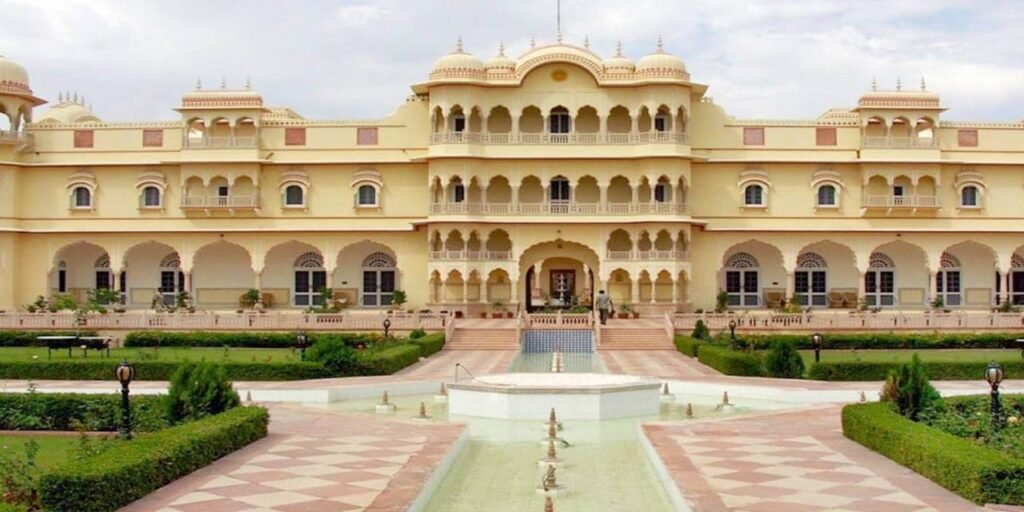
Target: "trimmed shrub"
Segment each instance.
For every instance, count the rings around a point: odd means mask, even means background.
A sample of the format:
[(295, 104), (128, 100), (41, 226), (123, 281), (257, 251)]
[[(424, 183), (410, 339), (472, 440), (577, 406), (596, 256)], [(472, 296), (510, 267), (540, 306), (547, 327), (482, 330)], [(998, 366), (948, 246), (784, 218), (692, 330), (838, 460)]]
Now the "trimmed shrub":
[(421, 349), (421, 357), (428, 357), (442, 350), (445, 342), (444, 333), (435, 333), (414, 338), (410, 335), (409, 343), (419, 346)]
[(697, 352), (698, 361), (726, 375), (741, 376), (764, 376), (760, 353), (751, 353), (736, 351), (731, 349), (710, 344), (701, 344)]
[[(1017, 345), (1014, 340), (1020, 335), (1011, 333), (856, 333), (837, 332), (824, 334), (822, 349), (900, 349), (981, 348), (1013, 348)], [(761, 336), (753, 335), (744, 335), (744, 340), (755, 343), (759, 346), (766, 346), (782, 341), (792, 341), (798, 349), (814, 349), (809, 334), (774, 334)]]
[(403, 344), (374, 352), (367, 352), (359, 355), (359, 362), (366, 375), (383, 375), (392, 374), (418, 361), (423, 352), (421, 346), (413, 344)]
[[(75, 380), (114, 380), (114, 370), (117, 363), (110, 360), (78, 360), (67, 361), (14, 361), (0, 362), (0, 379)], [(237, 381), (280, 381), (313, 379), (332, 377), (331, 373), (320, 364), (299, 362), (275, 363), (225, 362), (223, 366), (229, 379)], [(136, 370), (136, 380), (142, 381), (167, 380), (183, 362), (161, 361), (138, 361), (132, 363)]]
[(695, 337), (688, 336), (676, 335), (674, 338), (675, 345), (678, 351), (690, 357), (697, 357), (699, 348), (707, 343)]
[[(120, 425), (120, 394), (87, 395), (83, 394), (30, 393), (0, 393), (0, 430), (39, 430), (70, 431), (79, 428), (91, 431), (117, 431)], [(137, 395), (131, 398), (133, 428), (141, 432), (164, 429), (168, 424), (164, 416), (165, 396)]]
[(764, 357), (764, 364), (765, 370), (768, 376), (780, 378), (801, 378), (805, 371), (805, 366), (802, 358), (792, 342), (788, 341), (781, 341), (773, 344)]
[(360, 374), (356, 350), (347, 345), (342, 339), (325, 339), (317, 340), (306, 354), (307, 360), (316, 362), (322, 365), (335, 376), (347, 376)]
[[(899, 367), (900, 363), (894, 362), (838, 361), (836, 362), (824, 362), (812, 364), (808, 372), (808, 378), (817, 380), (840, 381), (878, 381), (886, 379), (891, 371)], [(980, 380), (987, 363), (983, 362), (945, 362), (925, 361), (921, 363), (932, 380)], [(1001, 362), (1007, 378), (1016, 379), (1024, 378), (1024, 361), (1018, 362)]]
[(1012, 458), (1004, 453), (912, 421), (902, 416), (885, 403), (847, 405), (842, 412), (842, 423), (845, 436), (915, 471), (948, 489), (976, 503), (1024, 504), (1024, 460)]
[[(124, 347), (226, 347), (267, 348), (293, 348), (296, 344), (296, 337), (294, 333), (228, 332), (173, 332), (151, 330), (130, 332), (124, 339)], [(309, 335), (311, 341), (315, 341), (320, 335)]]
[(422, 329), (416, 329), (412, 331), (411, 331), (409, 335), (409, 339), (411, 340), (421, 338), (425, 336), (426, 336), (426, 332)]
[(883, 387), (880, 400), (893, 403), (902, 415), (916, 422), (923, 412), (944, 407), (941, 396), (930, 383), (919, 357), (915, 354), (909, 364), (904, 364), (890, 373)]
[(257, 407), (239, 407), (224, 413), (138, 437), (130, 442), (116, 442), (101, 453), (62, 465), (43, 475), (40, 480), (40, 501), (46, 510), (54, 512), (111, 512), (154, 491), (160, 487), (266, 436), (269, 416), (265, 409)]
[(76, 336), (76, 334), (82, 336), (96, 336), (96, 331), (81, 331), (77, 333), (73, 331), (20, 331), (0, 331), (0, 347), (24, 347), (37, 346), (46, 347), (49, 343), (36, 339), (40, 336)]
[(692, 338), (703, 340), (709, 340), (711, 337), (710, 332), (703, 320), (697, 320), (697, 321), (691, 335)]
[(205, 363), (201, 364), (188, 363), (180, 366), (171, 377), (166, 405), (167, 416), (170, 421), (177, 423), (184, 421), (196, 420), (207, 416), (219, 414), (240, 405), (240, 398), (228, 379), (222, 366)]

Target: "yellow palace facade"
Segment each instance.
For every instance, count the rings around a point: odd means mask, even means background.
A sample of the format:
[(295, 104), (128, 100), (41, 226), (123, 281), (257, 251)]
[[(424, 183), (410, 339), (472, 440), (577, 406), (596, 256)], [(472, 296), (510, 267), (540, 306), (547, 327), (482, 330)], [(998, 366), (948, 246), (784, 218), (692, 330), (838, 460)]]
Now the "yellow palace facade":
[(692, 81), (683, 61), (658, 47), (635, 62), (619, 53), (605, 59), (586, 47), (563, 43), (534, 46), (516, 60), (500, 53), (484, 62), (459, 44), (390, 116), (374, 120), (311, 120), (287, 108), (269, 107), (256, 89), (196, 86), (176, 105), (179, 121), (102, 121), (78, 96), (61, 94), (48, 106), (33, 93), (25, 67), (0, 57), (0, 310), (17, 311), (40, 295), (70, 294), (83, 298), (93, 288), (117, 289), (128, 309), (149, 309), (154, 299), (187, 291), (201, 309), (235, 309), (246, 290), (259, 289), (271, 309), (302, 309), (321, 302), (328, 287), (346, 308), (370, 309), (390, 306), (395, 289), (406, 291), (408, 308), (465, 311), (587, 304), (597, 289), (609, 289), (614, 301), (642, 311), (689, 311), (714, 308), (721, 291), (731, 308), (776, 308), (791, 300), (820, 309), (847, 309), (862, 303), (885, 308), (924, 309), (940, 298), (946, 308), (988, 309), (1002, 302), (1024, 303), (1024, 123), (944, 122), (941, 98), (923, 85), (865, 92), (851, 108), (832, 108), (809, 120), (747, 120), (731, 117), (705, 94), (708, 86)]

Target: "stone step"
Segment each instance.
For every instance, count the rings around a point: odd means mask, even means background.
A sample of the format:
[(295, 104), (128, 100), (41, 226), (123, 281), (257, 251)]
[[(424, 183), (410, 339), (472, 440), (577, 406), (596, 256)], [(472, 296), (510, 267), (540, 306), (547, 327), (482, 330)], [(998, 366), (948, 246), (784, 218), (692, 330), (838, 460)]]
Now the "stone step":
[(445, 342), (445, 350), (519, 350), (519, 341), (516, 337), (516, 329), (488, 328), (465, 328), (457, 327), (454, 331), (451, 339)]
[(606, 328), (601, 329), (601, 339), (598, 350), (675, 350), (674, 341), (667, 335), (664, 329), (654, 328)]

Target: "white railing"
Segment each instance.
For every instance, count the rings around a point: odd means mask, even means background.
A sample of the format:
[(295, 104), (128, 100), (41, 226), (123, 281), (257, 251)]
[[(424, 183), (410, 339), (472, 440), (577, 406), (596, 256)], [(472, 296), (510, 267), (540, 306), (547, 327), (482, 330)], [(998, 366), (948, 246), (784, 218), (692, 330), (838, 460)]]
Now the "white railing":
[[(442, 329), (443, 325), (442, 315), (435, 313), (372, 312), (362, 313), (347, 312), (332, 314), (317, 314), (297, 312), (231, 313), (200, 312), (188, 314), (147, 312), (139, 312), (96, 314), (85, 315), (85, 323), (80, 328), (97, 330), (108, 329), (230, 330), (382, 330), (384, 319), (391, 319), (391, 329)], [(0, 313), (0, 329), (75, 329), (75, 315), (71, 313), (20, 313)]]
[(713, 331), (728, 330), (730, 321), (735, 321), (737, 329), (758, 331), (789, 330), (818, 331), (841, 330), (978, 330), (1024, 329), (1024, 313), (955, 312), (947, 313), (930, 311), (835, 314), (831, 313), (817, 314), (813, 313), (781, 314), (768, 311), (730, 314), (675, 314), (671, 319), (676, 330), (687, 331), (692, 330), (698, 320), (702, 320)]
[(452, 341), (455, 329), (455, 317), (454, 312), (450, 312), (446, 315), (441, 317), (441, 322), (444, 326), (445, 338), (445, 342)]
[(910, 195), (901, 196), (889, 195), (865, 195), (862, 202), (862, 206), (866, 208), (938, 208), (940, 205), (938, 196)]
[(938, 140), (935, 138), (923, 138), (904, 136), (865, 136), (863, 142), (863, 147), (868, 148), (884, 148), (903, 149), (926, 148), (938, 148)]
[(556, 200), (539, 203), (482, 203), (468, 202), (431, 204), (430, 211), (432, 215), (507, 215), (511, 214), (530, 215), (566, 215), (587, 216), (610, 215), (689, 215), (689, 207), (687, 203), (669, 202), (639, 203), (590, 203)]
[(675, 332), (675, 328), (673, 320), (670, 313), (666, 312), (663, 316), (663, 324), (665, 331), (666, 335), (670, 341), (674, 341)]
[(429, 256), (430, 260), (443, 261), (448, 261), (452, 260), (459, 261), (463, 260), (470, 261), (508, 261), (512, 259), (512, 255), (511, 251), (491, 251), (487, 250), (477, 251), (470, 251), (460, 250), (456, 251), (448, 250), (442, 250), (440, 251), (430, 251)]
[(676, 261), (688, 259), (688, 251), (674, 250), (645, 250), (617, 251), (607, 250), (605, 260), (622, 261)]
[(184, 143), (185, 147), (190, 148), (206, 149), (229, 148), (252, 148), (257, 146), (257, 136), (208, 136), (201, 138), (185, 138)]
[(259, 197), (255, 195), (234, 195), (232, 196), (186, 196), (182, 197), (181, 204), (182, 208), (259, 208)]
[(592, 329), (592, 315), (589, 313), (563, 313), (559, 311), (555, 313), (530, 313), (526, 314), (526, 326), (531, 329)]
[(463, 132), (439, 132), (431, 134), (431, 144), (457, 144), (532, 145), (590, 145), (613, 144), (649, 144), (653, 143), (680, 144), (689, 144), (688, 134), (675, 132), (608, 133), (487, 133), (461, 131)]

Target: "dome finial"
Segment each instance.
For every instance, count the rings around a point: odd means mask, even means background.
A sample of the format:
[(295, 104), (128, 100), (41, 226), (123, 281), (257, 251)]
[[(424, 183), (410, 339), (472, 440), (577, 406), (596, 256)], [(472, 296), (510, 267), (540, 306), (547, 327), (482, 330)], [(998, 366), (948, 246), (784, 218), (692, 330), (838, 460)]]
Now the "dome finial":
[(927, 91), (927, 87), (925, 78), (922, 75), (921, 80), (920, 87), (921, 91)]
[(902, 85), (901, 78), (899, 77), (897, 77), (896, 86), (896, 90), (898, 91), (902, 91)]
[(462, 35), (458, 36), (455, 51), (455, 53), (464, 53), (464, 51), (463, 40), (461, 36)]
[(659, 53), (664, 53), (663, 40), (661, 35), (659, 34), (658, 39), (657, 37), (656, 52)]
[(197, 77), (197, 78), (195, 86), (195, 90), (198, 91), (202, 90), (202, 84), (201, 77)]
[(222, 75), (222, 79), (220, 84), (220, 88), (221, 90), (225, 90), (226, 88), (226, 77), (225, 79)]
[(505, 52), (505, 47), (503, 41), (499, 41), (498, 57), (506, 57)]
[(531, 50), (535, 49), (536, 45), (536, 41), (534, 37), (532, 36), (531, 35), (530, 44), (530, 48)]
[(251, 77), (247, 76), (246, 78), (245, 85), (246, 86), (244, 86), (246, 90), (251, 90), (252, 87), (251, 82)]
[(871, 90), (874, 92), (878, 90), (877, 87), (877, 81), (875, 77), (872, 77), (871, 84)]
[(588, 35), (585, 35), (584, 40), (584, 47), (588, 49), (590, 48), (590, 44), (589, 37)]
[(621, 39), (617, 42), (615, 58), (616, 57), (623, 57), (623, 47)]
[(73, 103), (78, 103), (78, 94), (76, 90), (73, 95)]
[(64, 98), (63, 93), (64, 92), (60, 91), (58, 93), (58, 103), (62, 103), (64, 102)]

